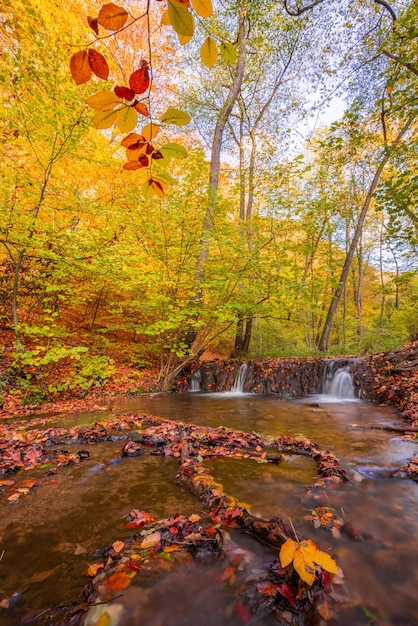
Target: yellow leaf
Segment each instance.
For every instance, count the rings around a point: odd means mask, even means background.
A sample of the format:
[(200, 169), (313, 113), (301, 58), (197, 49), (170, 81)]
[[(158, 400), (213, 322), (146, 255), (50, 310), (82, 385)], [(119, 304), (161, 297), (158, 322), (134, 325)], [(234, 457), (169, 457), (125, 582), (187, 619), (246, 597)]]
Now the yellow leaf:
[(98, 129), (106, 129), (112, 127), (116, 120), (117, 111), (110, 111), (102, 112), (100, 111), (95, 114), (93, 118), (93, 122), (94, 126)]
[(193, 36), (194, 32), (194, 19), (192, 14), (188, 11), (187, 7), (176, 0), (168, 0), (168, 11), (170, 23), (176, 32), (180, 35), (188, 37)]
[(101, 112), (112, 110), (118, 103), (122, 103), (124, 101), (121, 99), (112, 92), (99, 92), (87, 98), (86, 103), (92, 108), (98, 111), (103, 111)]
[[(144, 538), (141, 543), (140, 546), (141, 549), (146, 549), (151, 548), (157, 546), (160, 542), (161, 537), (161, 533), (159, 531), (155, 531)], [(147, 183), (145, 184), (148, 184), (148, 180)]]
[(159, 132), (160, 128), (158, 125), (150, 123), (144, 126), (141, 131), (141, 135), (143, 136), (146, 141), (150, 141), (157, 136), (158, 132)]
[(290, 538), (288, 538), (285, 543), (281, 547), (279, 556), (280, 556), (281, 567), (285, 567), (293, 561), (298, 544)]
[(316, 549), (313, 554), (313, 561), (318, 565), (328, 572), (332, 574), (337, 574), (338, 570), (337, 564), (336, 564), (335, 560), (326, 553), (318, 549)]
[(134, 108), (125, 106), (120, 110), (117, 113), (116, 123), (120, 131), (124, 133), (128, 133), (132, 131), (135, 127), (137, 123), (137, 114)]
[(202, 61), (207, 67), (211, 68), (215, 63), (217, 59), (218, 53), (218, 48), (215, 40), (211, 37), (207, 37), (203, 43), (200, 52), (200, 56)]
[(199, 16), (204, 17), (211, 17), (213, 12), (212, 4), (212, 0), (190, 0), (193, 8)]
[(168, 26), (172, 25), (171, 24), (168, 11), (169, 10), (165, 10), (161, 17), (161, 25)]
[(299, 575), (301, 579), (309, 585), (312, 585), (315, 580), (314, 568), (311, 568), (306, 562), (303, 555), (302, 551), (299, 547), (296, 551), (295, 556), (293, 560), (293, 565), (296, 571)]
[(193, 37), (192, 35), (190, 36), (184, 36), (177, 33), (177, 34), (179, 41), (180, 44), (183, 45), (187, 44)]

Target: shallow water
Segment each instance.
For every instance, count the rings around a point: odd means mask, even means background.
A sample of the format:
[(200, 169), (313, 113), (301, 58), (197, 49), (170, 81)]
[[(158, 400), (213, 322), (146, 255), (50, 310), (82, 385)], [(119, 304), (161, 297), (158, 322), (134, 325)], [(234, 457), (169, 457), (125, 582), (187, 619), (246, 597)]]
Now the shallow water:
[[(309, 536), (323, 549), (331, 548), (346, 576), (341, 602), (350, 602), (351, 611), (331, 623), (346, 626), (369, 624), (411, 626), (418, 623), (418, 546), (418, 486), (411, 481), (385, 478), (385, 472), (406, 462), (417, 450), (417, 444), (403, 440), (386, 431), (370, 427), (403, 423), (394, 410), (361, 402), (341, 404), (323, 403), (320, 397), (286, 402), (275, 396), (185, 393), (112, 401), (109, 411), (57, 417), (57, 422), (64, 426), (107, 418), (110, 414), (145, 410), (161, 417), (214, 426), (220, 425), (272, 435), (286, 434), (306, 437), (335, 452), (352, 477), (353, 483), (332, 489), (310, 492), (308, 488), (314, 482), (315, 468), (314, 463), (305, 457), (291, 456), (279, 465), (258, 464), (248, 460), (217, 460), (206, 464), (214, 478), (223, 483), (226, 493), (235, 496), (257, 515), (268, 518), (276, 515), (286, 519), (290, 516), (300, 535)], [(21, 592), (13, 608), (0, 610), (0, 625), (15, 626), (23, 615), (76, 599), (88, 578), (82, 574), (89, 563), (97, 562), (94, 551), (130, 535), (123, 517), (133, 508), (150, 511), (155, 517), (202, 512), (202, 505), (193, 495), (176, 485), (177, 462), (147, 454), (135, 459), (117, 459), (123, 442), (89, 445), (91, 459), (77, 466), (60, 470), (58, 475), (15, 503), (0, 502), (0, 552), (6, 550), (0, 565), (0, 590), (7, 594)], [(144, 586), (132, 584), (124, 595), (125, 614), (120, 626), (190, 626), (197, 624), (228, 626), (242, 623), (234, 611), (234, 596), (217, 581), (222, 563), (208, 565), (185, 563)], [(337, 539), (324, 529), (315, 530), (303, 517), (317, 506), (332, 506), (355, 530), (358, 541), (343, 535)], [(254, 563), (274, 558), (274, 552), (251, 539), (241, 538)], [(269, 625), (269, 619), (257, 619), (254, 623)]]

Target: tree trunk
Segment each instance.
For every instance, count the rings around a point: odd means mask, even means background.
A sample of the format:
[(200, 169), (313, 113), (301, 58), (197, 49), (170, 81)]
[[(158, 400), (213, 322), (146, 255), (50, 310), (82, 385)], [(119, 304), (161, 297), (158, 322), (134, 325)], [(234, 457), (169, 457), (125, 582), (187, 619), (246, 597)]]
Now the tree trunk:
[(347, 253), (338, 284), (334, 292), (329, 308), (319, 343), (319, 350), (326, 352), (328, 347), (329, 338), (333, 322), (342, 293), (348, 277), (354, 254), (362, 232), (364, 222), (381, 175), (384, 168), (390, 158), (395, 151), (399, 143), (410, 127), (415, 117), (413, 114), (407, 121), (396, 137), (391, 146), (383, 150), (380, 163), (374, 175), (361, 210), (352, 242)]

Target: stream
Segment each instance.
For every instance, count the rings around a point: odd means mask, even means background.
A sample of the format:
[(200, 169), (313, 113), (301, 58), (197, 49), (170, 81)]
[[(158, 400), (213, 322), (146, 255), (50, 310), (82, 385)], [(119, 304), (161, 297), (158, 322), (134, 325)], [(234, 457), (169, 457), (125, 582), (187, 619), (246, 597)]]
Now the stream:
[[(338, 591), (339, 600), (352, 609), (326, 623), (342, 626), (415, 626), (418, 622), (418, 514), (418, 485), (407, 479), (388, 478), (389, 472), (416, 454), (417, 444), (375, 427), (405, 424), (393, 409), (358, 401), (343, 402), (321, 396), (286, 401), (273, 395), (191, 392), (178, 394), (158, 394), (151, 397), (110, 399), (104, 412), (58, 415), (55, 422), (63, 427), (106, 419), (109, 415), (146, 411), (163, 418), (211, 426), (220, 426), (278, 436), (282, 434), (307, 437), (336, 454), (352, 481), (322, 490), (309, 490), (317, 471), (309, 457), (291, 456), (278, 465), (260, 464), (244, 459), (222, 459), (206, 463), (208, 469), (227, 494), (235, 496), (254, 514), (267, 519), (275, 515), (292, 521), (299, 535), (312, 538), (321, 549), (330, 551), (344, 571), (344, 583)], [(134, 508), (150, 512), (156, 518), (205, 512), (198, 498), (176, 484), (177, 461), (147, 453), (138, 458), (119, 458), (123, 440), (89, 445), (90, 458), (79, 465), (60, 468), (59, 472), (16, 502), (8, 503), (5, 488), (0, 489), (0, 555), (0, 594), (11, 596), (9, 608), (0, 608), (0, 626), (16, 626), (20, 623), (43, 623), (30, 620), (44, 610), (77, 599), (88, 579), (86, 568), (97, 561), (95, 551), (127, 537), (133, 532), (125, 527), (125, 515)], [(142, 587), (133, 583), (123, 594), (124, 611), (120, 626), (231, 626), (246, 623), (267, 626), (274, 623), (269, 617), (239, 615), (233, 611), (234, 595), (219, 579), (223, 564), (187, 562), (150, 578)], [(352, 536), (335, 536), (303, 518), (318, 506), (331, 507), (354, 528)], [(275, 557), (275, 551), (234, 530), (230, 537), (241, 546), (252, 568)], [(26, 474), (35, 477), (36, 469)]]

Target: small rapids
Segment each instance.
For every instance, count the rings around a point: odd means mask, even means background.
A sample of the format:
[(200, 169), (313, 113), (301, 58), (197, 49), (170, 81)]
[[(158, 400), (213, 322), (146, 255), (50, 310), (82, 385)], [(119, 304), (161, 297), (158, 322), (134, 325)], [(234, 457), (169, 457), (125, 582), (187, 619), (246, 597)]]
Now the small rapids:
[[(418, 621), (417, 519), (418, 486), (410, 480), (386, 477), (416, 453), (416, 444), (383, 429), (404, 424), (392, 409), (359, 402), (322, 403), (317, 397), (286, 401), (270, 395), (245, 394), (238, 392), (225, 394), (182, 393), (112, 401), (108, 412), (57, 417), (57, 424), (85, 423), (112, 415), (144, 410), (164, 418), (278, 436), (283, 433), (316, 441), (321, 447), (334, 451), (352, 479), (350, 483), (322, 489), (310, 489), (317, 471), (311, 458), (290, 455), (280, 464), (260, 464), (244, 459), (221, 459), (204, 463), (216, 481), (257, 516), (291, 518), (297, 533), (313, 540), (336, 558), (344, 573), (345, 582), (337, 600), (335, 622), (340, 626), (365, 626), (372, 623), (388, 626), (415, 626)], [(146, 453), (137, 458), (119, 458), (123, 440), (89, 445), (90, 459), (75, 466), (65, 467), (15, 503), (7, 503), (7, 488), (0, 489), (0, 555), (0, 600), (10, 598), (10, 608), (0, 607), (0, 626), (15, 626), (51, 607), (78, 599), (87, 579), (86, 568), (99, 560), (96, 551), (132, 534), (125, 526), (125, 515), (135, 507), (159, 518), (178, 514), (206, 513), (201, 501), (176, 483), (177, 464), (175, 460)], [(223, 562), (197, 563), (188, 559), (174, 566), (168, 558), (165, 570), (146, 577), (122, 592), (124, 614), (119, 626), (160, 626), (236, 626), (241, 623), (273, 626), (271, 617), (248, 617), (244, 609), (236, 606), (232, 591), (222, 580)], [(277, 553), (253, 539), (231, 530), (232, 536), (242, 550), (251, 577), (259, 565), (275, 557)], [(324, 528), (316, 528), (307, 518), (316, 507), (331, 507), (347, 523), (350, 533), (333, 534)], [(338, 603), (346, 609), (338, 615)]]

